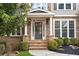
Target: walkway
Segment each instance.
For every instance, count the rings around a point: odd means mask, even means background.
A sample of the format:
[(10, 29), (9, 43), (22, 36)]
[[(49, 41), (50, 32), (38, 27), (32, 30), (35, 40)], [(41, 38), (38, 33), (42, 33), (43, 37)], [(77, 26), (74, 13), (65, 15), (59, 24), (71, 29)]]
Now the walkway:
[(75, 55), (67, 54), (59, 53), (47, 50), (29, 50), (30, 53), (35, 56), (77, 56), (79, 55)]

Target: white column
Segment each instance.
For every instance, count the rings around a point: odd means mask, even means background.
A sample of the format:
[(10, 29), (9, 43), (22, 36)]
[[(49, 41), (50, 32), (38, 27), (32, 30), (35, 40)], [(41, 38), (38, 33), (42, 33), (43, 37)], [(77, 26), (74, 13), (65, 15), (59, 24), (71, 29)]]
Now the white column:
[(27, 23), (25, 26), (25, 34), (23, 35), (27, 35)]
[(34, 32), (32, 31), (34, 31), (33, 26), (34, 28), (34, 23), (32, 19), (31, 22), (31, 40), (34, 40), (35, 38)]
[[(25, 24), (25, 30), (24, 35), (27, 35), (27, 24)], [(25, 21), (27, 21), (27, 18), (25, 18)]]
[(20, 35), (22, 35), (22, 27), (20, 27)]
[(52, 36), (52, 24), (53, 26), (52, 21), (52, 17), (50, 17), (50, 36)]

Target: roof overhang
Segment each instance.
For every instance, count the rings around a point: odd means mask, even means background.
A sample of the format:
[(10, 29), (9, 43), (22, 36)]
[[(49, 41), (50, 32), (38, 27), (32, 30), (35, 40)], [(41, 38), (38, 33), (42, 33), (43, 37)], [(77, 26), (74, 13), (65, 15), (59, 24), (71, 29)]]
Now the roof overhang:
[[(33, 10), (28, 13), (28, 17), (53, 17), (54, 15), (54, 13), (44, 10)], [(34, 11), (43, 11), (39, 13), (38, 13)]]

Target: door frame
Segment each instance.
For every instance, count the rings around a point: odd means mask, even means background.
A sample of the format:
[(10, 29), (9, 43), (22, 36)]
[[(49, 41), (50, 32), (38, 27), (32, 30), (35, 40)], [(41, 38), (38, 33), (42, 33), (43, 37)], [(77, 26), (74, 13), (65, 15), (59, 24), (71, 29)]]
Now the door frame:
[[(46, 40), (46, 19), (44, 18), (35, 18), (33, 19), (32, 17), (31, 24), (31, 40), (35, 40), (35, 22), (42, 22), (42, 40)], [(45, 27), (44, 31), (43, 28), (43, 27)], [(33, 27), (34, 27), (34, 28), (33, 29)]]
[[(35, 21), (34, 23), (34, 37), (36, 41), (35, 35), (36, 37), (36, 33), (35, 32), (36, 32), (35, 27), (35, 23), (37, 23), (41, 22), (42, 28), (42, 36), (41, 34), (42, 38), (40, 38), (43, 39), (43, 22), (39, 21)], [(40, 39), (39, 39), (39, 40), (40, 40)]]

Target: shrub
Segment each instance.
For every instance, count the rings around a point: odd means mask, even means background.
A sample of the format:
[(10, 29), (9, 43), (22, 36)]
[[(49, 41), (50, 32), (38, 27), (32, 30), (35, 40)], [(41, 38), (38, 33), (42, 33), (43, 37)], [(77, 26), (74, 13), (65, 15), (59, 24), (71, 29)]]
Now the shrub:
[(77, 46), (79, 47), (79, 39), (77, 39), (76, 42), (77, 42), (76, 45)]
[(70, 40), (70, 44), (75, 45), (76, 43), (75, 39), (76, 41), (76, 38), (71, 38)]
[(21, 42), (20, 45), (20, 50), (23, 51), (27, 51), (28, 49), (28, 42)]
[(1, 55), (6, 52), (6, 42), (2, 41), (0, 41), (0, 55)]
[(49, 40), (48, 43), (48, 49), (51, 50), (57, 50), (58, 48), (58, 43), (53, 39), (54, 40)]
[(69, 45), (70, 43), (70, 39), (66, 38), (63, 38), (63, 44), (65, 45)]
[(79, 46), (79, 39), (73, 38), (69, 39), (71, 40), (71, 44), (75, 46)]
[(63, 40), (61, 39), (55, 39), (59, 46), (62, 46), (63, 44)]

